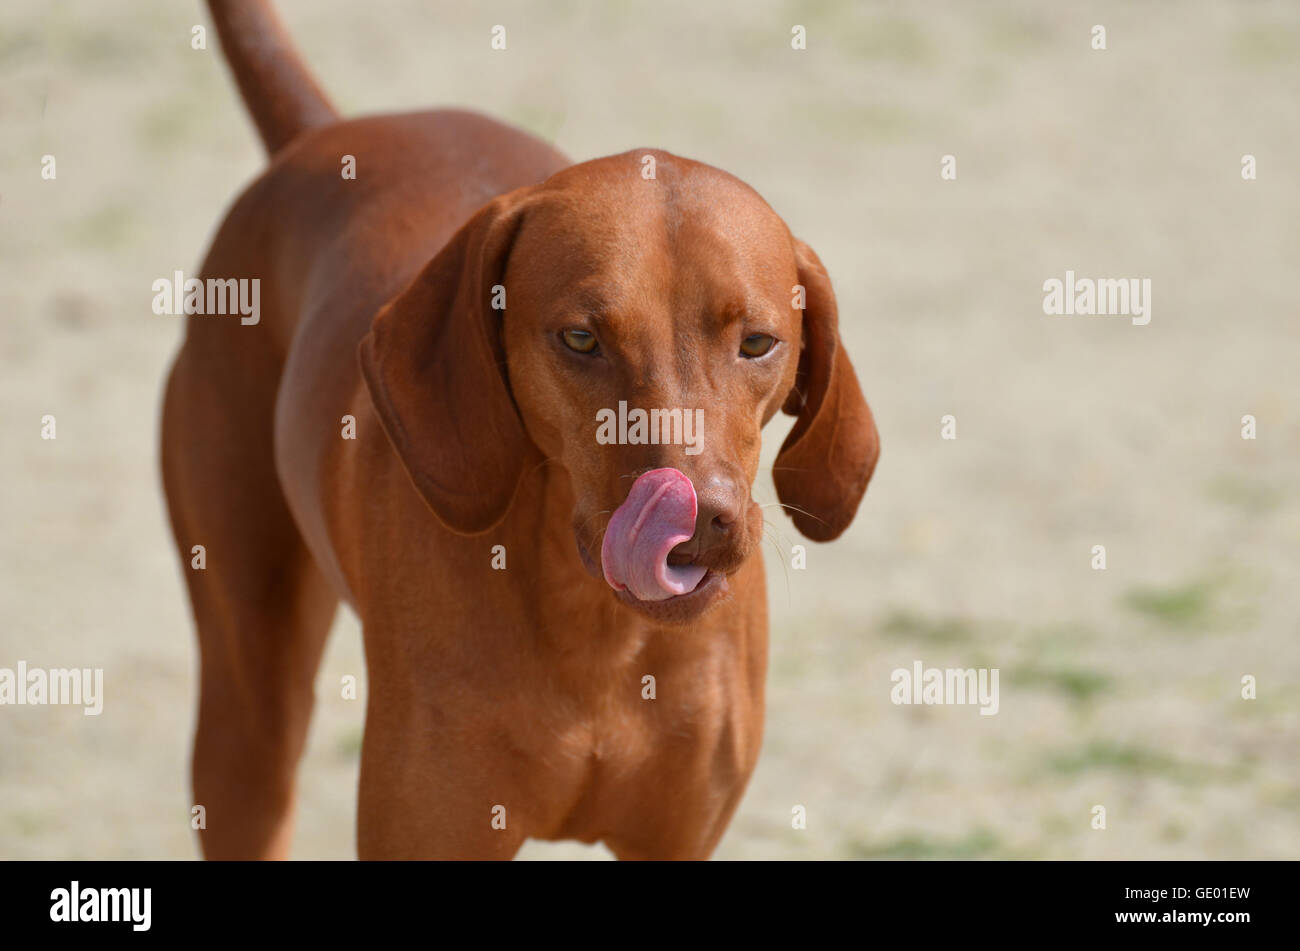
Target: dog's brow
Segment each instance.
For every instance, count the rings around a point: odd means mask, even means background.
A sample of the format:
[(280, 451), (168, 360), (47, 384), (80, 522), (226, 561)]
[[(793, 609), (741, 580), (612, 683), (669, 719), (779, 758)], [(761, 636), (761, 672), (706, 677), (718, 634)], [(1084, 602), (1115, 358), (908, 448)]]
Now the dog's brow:
[(750, 302), (742, 300), (735, 300), (710, 309), (709, 314), (709, 322), (715, 329), (722, 330), (734, 324), (746, 324), (759, 322), (763, 309), (756, 306), (751, 306)]
[(604, 295), (593, 289), (587, 288), (578, 288), (566, 301), (566, 310), (580, 313), (595, 322), (602, 322), (606, 317), (609, 310), (609, 305)]

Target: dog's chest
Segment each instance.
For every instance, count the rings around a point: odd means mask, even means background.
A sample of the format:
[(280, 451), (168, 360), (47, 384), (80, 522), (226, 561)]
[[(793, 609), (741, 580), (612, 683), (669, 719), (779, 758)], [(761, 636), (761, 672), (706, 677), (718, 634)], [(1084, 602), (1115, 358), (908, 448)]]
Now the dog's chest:
[(705, 821), (741, 793), (756, 760), (762, 734), (762, 683), (755, 683), (744, 652), (716, 641), (712, 650), (673, 658), (645, 652), (580, 701), (553, 696), (539, 701), (538, 708), (554, 711), (550, 766), (562, 763), (569, 776), (567, 803), (558, 803), (549, 837), (594, 840), (622, 830), (670, 826), (685, 813)]

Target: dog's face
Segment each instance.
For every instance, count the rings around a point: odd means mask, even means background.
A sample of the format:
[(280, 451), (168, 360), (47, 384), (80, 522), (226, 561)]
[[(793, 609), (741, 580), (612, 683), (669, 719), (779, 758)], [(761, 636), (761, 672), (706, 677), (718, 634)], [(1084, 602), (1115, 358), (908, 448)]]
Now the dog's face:
[[(639, 151), (570, 167), (540, 186), (506, 195), (474, 218), (410, 288), (381, 312), (361, 350), (362, 366), (384, 426), (414, 480), (442, 521), (460, 531), (483, 531), (505, 514), (527, 443), (567, 471), (575, 499), (572, 522), (580, 559), (622, 602), (658, 620), (685, 620), (697, 616), (726, 595), (726, 580), (759, 548), (763, 517), (750, 492), (758, 469), (762, 427), (783, 407), (800, 417), (774, 470), (779, 492), (805, 535), (832, 538), (849, 523), (875, 463), (876, 431), (836, 333), (834, 299), (817, 258), (751, 188), (721, 171), (655, 151)], [(426, 438), (484, 447), (466, 485), (455, 485), (449, 455), (419, 449), (412, 434), (429, 426), (410, 415), (440, 416), (439, 403), (455, 402), (469, 418)]]
[[(590, 570), (609, 579), (624, 602), (656, 617), (697, 614), (725, 593), (725, 579), (760, 545), (763, 516), (750, 496), (759, 461), (762, 426), (776, 413), (795, 382), (803, 313), (791, 306), (797, 274), (794, 245), (784, 224), (750, 188), (714, 169), (653, 153), (655, 179), (643, 178), (638, 152), (573, 167), (550, 181), (526, 215), (511, 252), (505, 280), (504, 345), (512, 393), (531, 441), (568, 471), (576, 501), (573, 517), (578, 552)], [(610, 518), (625, 504), (639, 477), (666, 468), (687, 477), (655, 476), (648, 491), (638, 492), (626, 530)], [(664, 586), (654, 576), (660, 554), (670, 567), (697, 566), (706, 573)], [(615, 567), (618, 546), (638, 548), (625, 572), (637, 577), (630, 583)], [(654, 546), (636, 545), (637, 536), (661, 530)], [(677, 485), (684, 491), (680, 512), (669, 502)], [(667, 553), (658, 551), (683, 534)]]

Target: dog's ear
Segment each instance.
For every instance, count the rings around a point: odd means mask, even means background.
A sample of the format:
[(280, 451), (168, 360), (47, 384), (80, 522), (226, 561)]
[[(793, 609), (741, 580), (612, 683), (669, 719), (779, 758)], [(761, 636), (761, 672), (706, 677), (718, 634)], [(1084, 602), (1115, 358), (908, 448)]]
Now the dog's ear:
[(511, 247), (518, 232), (529, 188), (498, 197), (474, 215), (408, 286), (377, 313), (358, 350), (360, 368), (382, 427), (416, 488), (445, 527), (462, 534), (478, 534), (496, 526), (509, 508), (518, 484), (529, 443), (508, 386), (501, 332), (500, 292)]
[(803, 342), (795, 385), (784, 402), (784, 412), (798, 417), (775, 461), (773, 474), (778, 496), (802, 534), (815, 541), (828, 541), (839, 536), (851, 523), (878, 459), (879, 439), (873, 416), (862, 394), (852, 366), (839, 338), (836, 300), (826, 270), (811, 247), (795, 239), (799, 283), (804, 287)]

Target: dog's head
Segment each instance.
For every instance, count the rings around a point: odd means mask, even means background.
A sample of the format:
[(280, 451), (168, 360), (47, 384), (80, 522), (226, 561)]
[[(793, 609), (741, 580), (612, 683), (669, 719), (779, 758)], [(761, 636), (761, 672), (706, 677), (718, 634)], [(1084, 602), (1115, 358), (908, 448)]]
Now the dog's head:
[(480, 534), (497, 524), (509, 508), (531, 447), (567, 471), (575, 498), (573, 522), (579, 556), (625, 603), (654, 618), (674, 620), (695, 617), (724, 595), (727, 579), (759, 546), (763, 517), (752, 497), (763, 427), (780, 408), (798, 417), (773, 467), (779, 497), (802, 533), (819, 542), (837, 537), (851, 522), (879, 454), (876, 427), (838, 336), (836, 301), (823, 265), (753, 190), (720, 170), (656, 151), (637, 151), (569, 167), (540, 185), (501, 195), (473, 216), (407, 289), (381, 309), (360, 348), (361, 368), (383, 427), (412, 480), (443, 525), (462, 534)]

